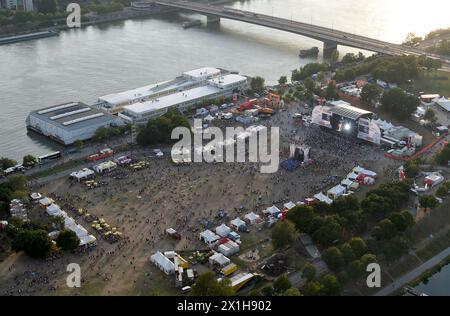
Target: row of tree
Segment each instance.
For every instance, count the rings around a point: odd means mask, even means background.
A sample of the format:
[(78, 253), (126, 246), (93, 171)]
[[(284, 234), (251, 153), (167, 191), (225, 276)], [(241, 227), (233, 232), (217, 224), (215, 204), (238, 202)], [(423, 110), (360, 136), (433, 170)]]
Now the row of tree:
[(185, 127), (190, 129), (190, 125), (186, 117), (182, 115), (182, 114), (175, 110), (172, 110), (164, 115), (154, 119), (150, 119), (145, 127), (138, 133), (137, 140), (138, 144), (145, 146), (159, 144), (168, 144), (172, 143), (177, 140), (172, 140), (171, 137), (172, 130), (176, 127)]
[(425, 56), (402, 56), (380, 57), (372, 56), (367, 58), (362, 62), (345, 67), (339, 70), (335, 74), (334, 79), (339, 82), (344, 80), (349, 81), (358, 76), (371, 73), (376, 78), (387, 82), (401, 84), (408, 80), (413, 79), (418, 77), (420, 73), (420, 68), (423, 67), (429, 70), (435, 70), (442, 67), (442, 62), (439, 60), (429, 58)]
[[(11, 218), (6, 232), (8, 236), (12, 240), (11, 245), (12, 250), (17, 251), (15, 252), (24, 251), (29, 256), (33, 258), (40, 259), (47, 257), (53, 249), (53, 243), (48, 234), (49, 228), (34, 222), (25, 222), (17, 218)], [(65, 251), (71, 251), (77, 249), (80, 243), (78, 236), (72, 230), (62, 230), (59, 234), (56, 240), (56, 247), (57, 247)]]
[[(0, 157), (0, 171), (8, 169), (8, 168), (16, 166), (18, 163), (17, 161), (6, 157)], [(26, 155), (23, 157), (22, 164), (25, 167), (32, 167), (36, 165), (37, 163), (37, 159), (35, 156), (31, 155)]]

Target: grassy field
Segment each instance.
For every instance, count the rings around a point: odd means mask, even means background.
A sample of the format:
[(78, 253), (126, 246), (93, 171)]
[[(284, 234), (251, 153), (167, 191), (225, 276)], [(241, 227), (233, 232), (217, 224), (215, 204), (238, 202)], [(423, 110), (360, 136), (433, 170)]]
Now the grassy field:
[(442, 71), (424, 71), (415, 81), (412, 87), (403, 86), (406, 90), (417, 93), (420, 92), (424, 92), (427, 94), (437, 93), (443, 96), (450, 97), (450, 73)]

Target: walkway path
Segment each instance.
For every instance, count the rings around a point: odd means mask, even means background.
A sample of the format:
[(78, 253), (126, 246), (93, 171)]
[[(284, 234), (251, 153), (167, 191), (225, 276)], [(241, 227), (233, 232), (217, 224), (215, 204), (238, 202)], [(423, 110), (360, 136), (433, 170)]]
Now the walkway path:
[(374, 294), (374, 296), (386, 296), (397, 290), (409, 282), (420, 276), (421, 274), (435, 266), (448, 256), (450, 256), (450, 247), (443, 251), (422, 264), (413, 270), (402, 276), (398, 278), (392, 283)]

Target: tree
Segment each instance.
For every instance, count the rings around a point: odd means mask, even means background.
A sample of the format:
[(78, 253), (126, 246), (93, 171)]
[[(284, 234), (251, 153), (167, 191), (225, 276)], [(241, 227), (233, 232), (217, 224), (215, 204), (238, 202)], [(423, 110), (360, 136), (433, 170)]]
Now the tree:
[(196, 282), (192, 288), (192, 292), (191, 292), (193, 296), (230, 296), (234, 295), (234, 291), (231, 285), (230, 280), (224, 278), (221, 282), (217, 281), (215, 274), (211, 271), (208, 271), (199, 276)]
[(438, 202), (434, 195), (428, 195), (424, 194), (419, 196), (419, 200), (420, 206), (426, 210), (431, 209), (437, 206), (438, 204)]
[(322, 291), (322, 295), (331, 296), (338, 296), (340, 295), (342, 290), (340, 284), (335, 276), (330, 274), (326, 274), (322, 279), (322, 284), (323, 286)]
[(395, 117), (400, 120), (404, 120), (409, 117), (413, 113), (415, 112), (419, 104), (419, 100), (415, 97), (411, 95), (406, 94), (402, 89), (396, 88), (385, 92), (382, 97), (381, 101), (383, 109), (387, 112), (391, 114)]
[(335, 99), (338, 95), (336, 87), (337, 86), (333, 83), (335, 82), (330, 82), (327, 87), (325, 91), (326, 98), (329, 99)]
[(95, 132), (93, 138), (97, 141), (101, 141), (105, 140), (109, 137), (110, 133), (109, 134), (109, 129), (105, 127), (99, 127)]
[(84, 144), (82, 140), (76, 140), (74, 143), (74, 145), (77, 151), (80, 151), (82, 148)]
[(315, 87), (315, 84), (313, 80), (309, 77), (304, 80), (304, 85), (308, 92), (313, 92)]
[(76, 233), (71, 230), (63, 230), (58, 236), (56, 240), (56, 243), (58, 247), (65, 251), (69, 251), (74, 250), (78, 248), (80, 244), (80, 241)]
[(0, 160), (0, 168), (1, 170), (5, 170), (16, 165), (17, 165), (17, 161), (4, 157), (1, 157)]
[(283, 248), (289, 245), (293, 242), (295, 234), (295, 227), (293, 223), (288, 220), (284, 220), (286, 221), (279, 222), (273, 227), (272, 232), (272, 243), (274, 247), (274, 248), (279, 249)]
[(408, 33), (406, 38), (404, 42), (403, 41), (403, 45), (408, 46), (414, 46), (416, 44), (421, 42), (422, 41), (422, 37), (417, 36), (414, 32), (409, 32), (411, 33)]
[(292, 287), (290, 288), (284, 292), (283, 296), (302, 296), (301, 292), (296, 288)]
[(430, 108), (428, 108), (425, 113), (424, 115), (424, 119), (434, 124), (435, 122), (436, 124), (437, 119), (434, 111)]
[(52, 242), (48, 235), (46, 231), (38, 229), (39, 230), (24, 230), (19, 232), (14, 238), (12, 242), (12, 249), (16, 251), (20, 251), (22, 250), (28, 255), (33, 258), (44, 258), (49, 254), (51, 250)]
[(313, 240), (322, 246), (327, 247), (339, 241), (342, 236), (343, 228), (342, 224), (343, 218), (337, 215), (331, 216), (326, 216), (322, 224), (319, 228), (315, 230), (312, 236)]
[(265, 85), (265, 81), (262, 77), (258, 76), (251, 78), (251, 82), (250, 84), (251, 88), (254, 92), (261, 93), (264, 89)]
[(419, 164), (417, 160), (413, 159), (414, 160), (407, 161), (403, 166), (406, 177), (409, 178), (414, 179), (418, 174), (420, 170)]
[(303, 268), (302, 273), (303, 278), (307, 279), (309, 281), (313, 280), (315, 278), (316, 274), (316, 268), (313, 264), (309, 263), (306, 263)]
[(336, 271), (340, 270), (344, 263), (344, 258), (341, 252), (338, 248), (333, 246), (325, 250), (322, 256), (322, 257), (325, 262), (332, 270)]
[(400, 257), (407, 252), (408, 248), (408, 244), (406, 239), (405, 238), (401, 236), (397, 236), (385, 242), (383, 248), (382, 246), (382, 251), (385, 256), (388, 260), (394, 260)]
[(450, 182), (446, 182), (439, 186), (436, 192), (436, 195), (439, 197), (443, 198), (447, 196), (450, 190)]
[(282, 275), (276, 279), (273, 285), (273, 287), (276, 293), (282, 293), (286, 291), (292, 287), (292, 285), (287, 276), (286, 275)]
[(377, 258), (376, 255), (369, 253), (364, 255), (359, 259), (365, 268), (370, 264), (372, 263), (376, 263), (377, 262)]
[(344, 75), (344, 79), (347, 81), (353, 80), (356, 76), (355, 70), (351, 68), (346, 70), (345, 69)]
[(308, 282), (305, 288), (304, 293), (307, 296), (318, 296), (322, 295), (323, 291), (323, 286), (320, 282), (316, 281), (311, 281), (309, 282)]
[(407, 211), (401, 211), (403, 212), (398, 212), (394, 213), (389, 216), (389, 220), (393, 223), (395, 227), (398, 232), (404, 232), (407, 228), (412, 226), (414, 223), (414, 219), (412, 215)]
[(436, 155), (435, 160), (438, 164), (444, 166), (448, 166), (448, 164), (450, 161), (450, 144), (448, 145), (446, 145), (441, 151), (441, 152)]
[(23, 166), (28, 167), (32, 167), (36, 165), (37, 163), (37, 158), (32, 155), (25, 155), (23, 158)]
[(346, 263), (353, 261), (356, 257), (356, 256), (352, 248), (349, 243), (345, 243), (341, 245), (340, 246), (339, 248), (342, 254), (344, 259)]
[(378, 85), (369, 83), (369, 84), (364, 85), (361, 91), (361, 100), (367, 104), (371, 104), (374, 101), (378, 99), (382, 92), (382, 90)]
[(153, 145), (160, 144), (169, 144), (174, 142), (177, 140), (172, 140), (171, 137), (172, 130), (177, 127), (185, 127), (190, 129), (190, 124), (186, 117), (182, 115), (182, 114), (175, 110), (171, 110), (164, 115), (160, 117), (148, 120), (147, 125), (138, 133), (137, 138), (137, 143), (143, 146)]
[(358, 237), (353, 237), (349, 242), (350, 246), (354, 253), (357, 257), (360, 257), (366, 253), (367, 253), (368, 249), (368, 248), (365, 242), (362, 238)]
[(339, 59), (339, 52), (336, 48), (335, 50), (333, 50), (330, 56), (330, 63), (332, 67), (334, 67), (338, 61)]
[(273, 287), (269, 285), (270, 286), (265, 286), (265, 287), (261, 289), (261, 292), (263, 296), (273, 296), (274, 292), (274, 288)]
[(26, 186), (27, 182), (26, 177), (25, 177), (22, 175), (13, 175), (8, 178), (8, 183), (7, 183), (13, 192), (16, 191), (26, 191)]
[(353, 260), (348, 266), (348, 272), (349, 276), (353, 279), (357, 279), (363, 276), (366, 268), (362, 262), (360, 261), (362, 260)]
[(57, 10), (56, 0), (37, 0), (35, 3), (39, 12), (48, 14), (49, 13), (55, 13)]
[(52, 222), (54, 226), (53, 227), (58, 230), (63, 230), (64, 228), (65, 218), (62, 216), (53, 216), (51, 219)]
[(392, 222), (392, 221), (388, 219), (381, 220), (374, 228), (373, 232), (373, 236), (378, 240), (385, 240), (393, 238), (397, 233), (396, 227), (395, 226)]
[(310, 233), (312, 232), (311, 227), (312, 229), (312, 220), (314, 219), (315, 215), (313, 208), (309, 206), (303, 205), (299, 205), (301, 206), (297, 206), (290, 210), (287, 214), (287, 219), (292, 222), (293, 222), (297, 230), (302, 231), (300, 232)]
[(287, 82), (287, 77), (285, 76), (281, 76), (279, 80), (278, 81), (280, 85), (285, 85)]

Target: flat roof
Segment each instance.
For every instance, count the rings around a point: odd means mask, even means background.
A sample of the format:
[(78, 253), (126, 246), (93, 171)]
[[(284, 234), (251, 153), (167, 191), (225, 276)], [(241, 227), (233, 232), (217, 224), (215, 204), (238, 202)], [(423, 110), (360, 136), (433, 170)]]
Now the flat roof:
[(204, 97), (208, 96), (221, 91), (220, 89), (210, 86), (202, 86), (199, 87), (161, 97), (151, 101), (135, 103), (130, 105), (124, 106), (124, 110), (128, 111), (135, 114), (139, 114), (143, 115), (149, 113), (183, 103), (188, 102)]
[(225, 86), (236, 83), (242, 82), (247, 80), (247, 78), (241, 75), (235, 74), (230, 74), (226, 75), (214, 78), (209, 80), (209, 82), (210, 82), (217, 85)]
[(189, 76), (191, 77), (200, 79), (203, 78), (220, 74), (221, 71), (219, 69), (211, 67), (203, 67), (201, 68), (200, 68), (185, 72), (183, 72), (183, 75)]
[(30, 115), (40, 119), (48, 123), (66, 130), (74, 130), (95, 124), (103, 124), (109, 122), (115, 118), (111, 115), (103, 112), (95, 108), (89, 106), (81, 102), (71, 102), (53, 106), (52, 106), (30, 112)]
[(372, 114), (372, 112), (368, 111), (352, 106), (348, 104), (340, 104), (333, 107), (330, 110), (331, 113), (339, 115), (343, 117), (349, 118), (355, 120), (364, 115), (368, 114)]
[[(103, 101), (115, 105), (125, 103), (137, 98), (146, 97), (159, 92), (176, 88), (179, 86), (175, 80), (169, 80), (137, 88), (120, 92), (118, 93), (114, 93), (106, 95), (99, 97), (99, 101)], [(173, 85), (167, 85), (171, 82), (173, 82)], [(162, 89), (156, 89), (161, 88)]]

